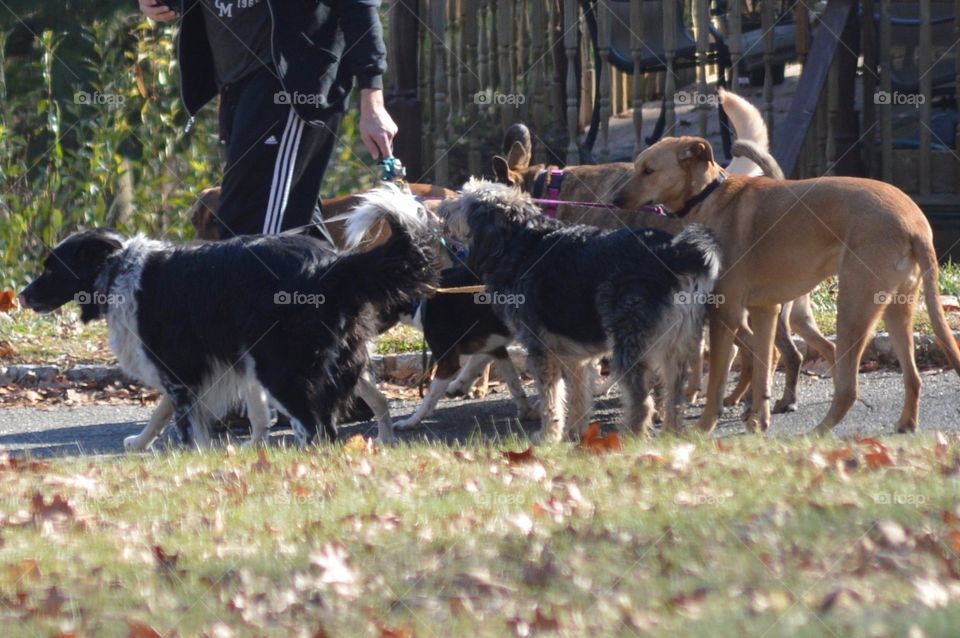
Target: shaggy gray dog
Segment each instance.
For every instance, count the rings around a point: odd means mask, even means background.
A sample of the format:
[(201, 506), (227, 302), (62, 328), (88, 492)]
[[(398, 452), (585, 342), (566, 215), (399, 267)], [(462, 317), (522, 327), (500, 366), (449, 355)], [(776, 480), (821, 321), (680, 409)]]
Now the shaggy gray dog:
[[(440, 209), (450, 235), (468, 247), (467, 264), (487, 286), (486, 298), (529, 352), (530, 368), (539, 387), (542, 428), (540, 436), (550, 440), (577, 439), (587, 425), (592, 407), (590, 361), (610, 352), (613, 374), (624, 390), (625, 426), (646, 435), (652, 422), (653, 402), (649, 392), (656, 381), (663, 385), (666, 429), (679, 430), (683, 399), (682, 386), (688, 363), (698, 350), (706, 309), (720, 266), (719, 248), (711, 232), (702, 226), (690, 226), (677, 236), (650, 229), (601, 230), (596, 227), (564, 224), (541, 214), (528, 196), (508, 186), (471, 179), (459, 197), (444, 202)], [(569, 412), (564, 419), (564, 394), (561, 381), (565, 382)]]

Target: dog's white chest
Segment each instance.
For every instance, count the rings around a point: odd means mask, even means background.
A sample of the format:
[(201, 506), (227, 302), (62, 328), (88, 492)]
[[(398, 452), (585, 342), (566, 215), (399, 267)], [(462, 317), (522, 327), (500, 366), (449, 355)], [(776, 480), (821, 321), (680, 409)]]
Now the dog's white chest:
[(143, 265), (149, 246), (129, 246), (135, 242), (148, 244), (149, 240), (136, 238), (128, 242), (127, 251), (131, 260), (118, 275), (110, 287), (110, 292), (115, 303), (109, 305), (106, 312), (110, 347), (117, 359), (120, 367), (127, 375), (155, 389), (163, 389), (160, 376), (156, 367), (147, 355), (147, 351), (138, 330), (138, 310), (137, 295), (139, 291)]

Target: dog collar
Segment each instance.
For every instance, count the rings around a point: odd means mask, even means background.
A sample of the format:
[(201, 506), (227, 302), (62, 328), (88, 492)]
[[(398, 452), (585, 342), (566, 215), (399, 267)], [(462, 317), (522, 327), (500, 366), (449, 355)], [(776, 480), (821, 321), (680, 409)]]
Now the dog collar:
[[(536, 177), (534, 182), (532, 195), (533, 199), (545, 199), (552, 203), (542, 205), (542, 212), (548, 217), (555, 219), (557, 215), (559, 196), (564, 174), (563, 170), (558, 168), (553, 168), (548, 170), (544, 168)], [(544, 198), (544, 188), (546, 188), (546, 195)], [(549, 174), (549, 182), (546, 181)]]
[(691, 212), (693, 208), (701, 203), (727, 179), (727, 174), (722, 170), (716, 178), (699, 193), (690, 198), (679, 211), (675, 213), (675, 217), (682, 218)]

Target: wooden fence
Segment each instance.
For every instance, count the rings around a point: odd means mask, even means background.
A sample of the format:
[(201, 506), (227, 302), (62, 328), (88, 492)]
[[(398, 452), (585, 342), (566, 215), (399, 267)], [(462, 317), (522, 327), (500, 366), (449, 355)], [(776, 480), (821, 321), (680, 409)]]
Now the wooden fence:
[[(494, 0), (395, 0), (391, 12), (391, 111), (400, 113), (402, 135), (397, 148), (414, 175), (452, 186), (463, 174), (481, 175), (488, 161), (486, 145), (495, 144), (513, 121), (525, 121), (553, 152), (553, 161), (569, 164), (611, 160), (609, 122), (612, 115), (632, 110), (634, 153), (645, 147), (642, 103), (662, 96), (663, 135), (675, 130), (677, 91), (683, 88), (702, 96), (712, 94), (719, 80), (736, 91), (745, 75), (762, 82), (761, 110), (771, 132), (775, 153), (790, 175), (863, 174), (898, 184), (925, 204), (960, 210), (960, 127), (942, 122), (944, 109), (934, 110), (936, 100), (956, 110), (955, 95), (960, 76), (960, 0), (831, 0), (827, 3), (743, 0)], [(797, 93), (785, 116), (776, 117), (774, 88), (786, 63), (800, 65)], [(696, 102), (694, 120), (702, 134), (717, 110), (714, 100)], [(582, 134), (592, 122), (598, 123), (592, 155), (584, 151)], [(916, 103), (913, 111), (905, 111), (904, 100)]]

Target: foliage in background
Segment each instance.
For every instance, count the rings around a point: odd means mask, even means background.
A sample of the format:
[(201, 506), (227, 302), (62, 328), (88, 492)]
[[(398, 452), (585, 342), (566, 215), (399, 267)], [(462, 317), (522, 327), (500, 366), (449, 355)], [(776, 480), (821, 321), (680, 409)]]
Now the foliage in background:
[[(102, 7), (93, 21), (77, 23), (66, 32), (43, 28), (44, 24), (62, 28), (58, 12), (34, 10), (24, 22), (0, 23), (0, 76), (0, 246), (0, 287), (21, 288), (48, 247), (76, 228), (108, 224), (128, 233), (139, 232), (176, 239), (193, 237), (186, 213), (199, 190), (219, 182), (223, 155), (217, 137), (216, 104), (209, 105), (199, 115), (190, 135), (183, 134), (187, 118), (180, 101), (173, 26), (160, 26), (145, 20), (125, 4)], [(353, 111), (342, 123), (339, 148), (324, 185), (324, 196), (372, 185), (376, 175), (364, 162), (371, 163), (356, 133), (356, 115)]]

